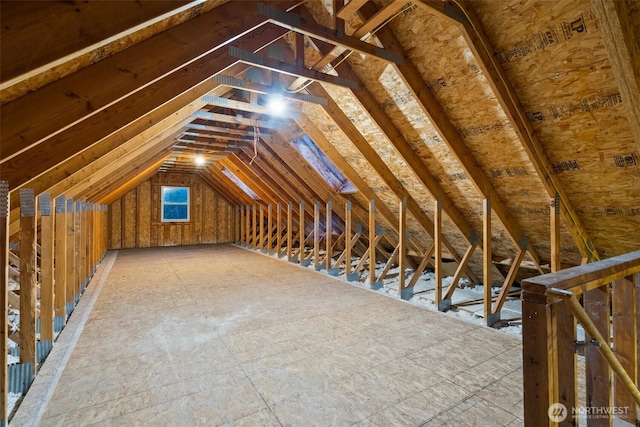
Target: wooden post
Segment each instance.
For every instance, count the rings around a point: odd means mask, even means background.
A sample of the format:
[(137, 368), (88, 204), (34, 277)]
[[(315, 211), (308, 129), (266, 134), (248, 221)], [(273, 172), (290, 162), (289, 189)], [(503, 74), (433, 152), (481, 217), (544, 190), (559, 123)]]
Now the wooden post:
[(255, 249), (259, 248), (258, 247), (258, 231), (257, 212), (257, 208), (256, 204), (254, 204), (252, 214), (253, 212), (253, 220), (252, 224), (253, 228), (253, 238), (252, 247)]
[(348, 279), (351, 272), (351, 248), (352, 250), (351, 243), (352, 219), (352, 204), (351, 200), (347, 200), (345, 208), (345, 276)]
[(242, 235), (243, 225), (243, 218), (241, 213), (242, 211), (242, 205), (237, 205), (236, 208), (236, 222), (235, 227), (236, 239), (235, 239), (237, 244), (240, 244), (242, 239), (243, 233)]
[(238, 240), (238, 244), (242, 244), (246, 234), (245, 228), (244, 207), (245, 206), (241, 205), (240, 204), (239, 209), (240, 224), (239, 226), (240, 234)]
[(54, 305), (54, 238), (55, 216), (52, 211), (51, 200), (50, 194), (45, 192), (38, 197), (38, 202), (40, 210), (41, 222), (41, 235), (40, 272), (41, 276), (40, 295), (40, 340), (45, 341), (49, 340), (53, 343), (54, 334), (53, 329)]
[[(625, 370), (637, 387), (638, 383), (638, 315), (636, 303), (637, 299), (637, 289), (633, 282), (633, 277), (628, 277), (615, 280), (612, 284), (612, 310), (613, 332), (613, 349)], [(626, 413), (620, 415), (621, 418), (633, 424), (636, 419), (636, 411), (631, 410), (636, 407), (635, 401), (618, 377), (614, 377), (614, 407), (627, 408)]]
[(320, 241), (320, 201), (316, 200), (314, 208), (314, 247), (313, 251), (314, 257), (314, 270), (320, 270), (320, 261), (319, 257)]
[(55, 220), (55, 283), (54, 288), (55, 304), (55, 316), (61, 316), (64, 322), (66, 319), (66, 304), (67, 300), (65, 283), (67, 278), (67, 229), (65, 209), (65, 196), (61, 195), (55, 199), (55, 207), (56, 211)]
[(435, 252), (434, 256), (435, 264), (435, 303), (439, 310), (444, 311), (445, 307), (441, 305), (442, 299), (442, 281), (443, 277), (442, 258), (442, 242), (443, 238), (442, 233), (442, 200), (441, 196), (437, 196), (434, 205), (434, 248)]
[(376, 232), (375, 209), (375, 201), (370, 199), (369, 208), (369, 283), (370, 287), (374, 287), (376, 282)]
[(305, 240), (304, 205), (304, 201), (300, 201), (299, 218), (299, 237), (300, 245), (298, 259), (299, 257), (299, 263), (302, 264), (304, 260), (305, 248)]
[(93, 272), (93, 266), (91, 254), (92, 253), (93, 235), (93, 204), (91, 203), (85, 202), (85, 225), (84, 229), (85, 255), (85, 277), (83, 282), (86, 286), (92, 276)]
[(487, 325), (491, 325), (493, 323), (491, 318), (492, 310), (492, 263), (491, 240), (492, 233), (491, 220), (491, 205), (490, 198), (487, 197), (484, 201), (483, 206), (483, 274), (484, 296), (484, 318)]
[(84, 201), (76, 201), (76, 213), (74, 217), (75, 221), (75, 240), (76, 238), (75, 255), (77, 257), (76, 266), (76, 294), (81, 296), (82, 292), (82, 287), (84, 283), (85, 260), (84, 253), (84, 234), (83, 230), (84, 224), (84, 212), (85, 210)]
[[(587, 391), (586, 402), (587, 407), (609, 408), (612, 406), (611, 391), (611, 369), (601, 354), (596, 346), (587, 345), (585, 351), (586, 387)], [(601, 286), (583, 293), (584, 309), (590, 316), (599, 333), (603, 336), (604, 342), (600, 342), (601, 346), (610, 346), (610, 296), (608, 286)], [(589, 426), (609, 426), (609, 419), (592, 419)]]
[(89, 268), (90, 279), (92, 277), (95, 271), (96, 264), (95, 261), (95, 243), (98, 233), (96, 227), (96, 211), (97, 205), (93, 203), (90, 203), (89, 221), (90, 225), (89, 238), (89, 245), (87, 249), (88, 253), (90, 270)]
[(276, 230), (277, 234), (276, 249), (276, 256), (280, 259), (282, 248), (282, 240), (283, 236), (282, 223), (282, 204), (279, 202), (277, 205), (277, 226)]
[(265, 226), (264, 205), (260, 203), (259, 216), (259, 231), (258, 238), (259, 236), (259, 241), (257, 249), (261, 251), (264, 249), (265, 245)]
[(67, 200), (66, 218), (67, 230), (67, 267), (66, 290), (67, 303), (71, 305), (67, 311), (67, 316), (69, 316), (75, 304), (76, 291), (75, 288), (76, 281), (75, 274), (76, 263), (75, 250), (75, 204), (73, 198)]
[(248, 204), (246, 207), (246, 224), (245, 229), (246, 233), (245, 240), (246, 238), (245, 247), (249, 247), (251, 240), (251, 208)]
[(558, 272), (561, 268), (561, 259), (560, 236), (560, 222), (561, 202), (558, 194), (556, 194), (555, 198), (551, 199), (550, 214), (550, 230), (551, 266), (551, 272)]
[[(523, 323), (523, 355), (524, 401), (524, 418), (526, 427), (534, 427), (552, 425), (548, 412), (551, 405), (561, 403), (559, 393), (558, 383), (557, 324), (554, 319), (559, 308), (564, 308), (559, 304), (547, 304), (544, 297), (536, 295), (532, 298), (523, 297), (522, 316), (528, 320)], [(571, 407), (567, 407), (566, 420), (571, 421)]]
[(293, 246), (292, 248), (293, 242), (293, 203), (289, 202), (287, 206), (287, 260), (290, 261), (292, 260), (293, 252)]
[(33, 189), (20, 189), (20, 263), (20, 363), (31, 363), (32, 373), (35, 374), (36, 364), (36, 305), (37, 291), (36, 272), (37, 268), (36, 263), (37, 254), (36, 247), (36, 213), (37, 205)]
[(327, 200), (326, 209), (326, 220), (325, 243), (326, 250), (325, 261), (325, 267), (328, 273), (332, 267), (332, 217), (333, 216), (332, 209), (332, 202)]
[(406, 276), (405, 272), (406, 268), (407, 233), (406, 223), (407, 205), (407, 198), (403, 197), (401, 200), (399, 212), (399, 234), (398, 257), (399, 277), (398, 292), (400, 296), (406, 284)]
[(0, 181), (0, 264), (2, 267), (2, 273), (0, 276), (0, 305), (3, 311), (2, 319), (0, 317), (0, 333), (1, 337), (0, 348), (4, 351), (0, 351), (0, 391), (1, 395), (0, 408), (0, 423), (5, 426), (8, 425), (8, 372), (7, 368), (8, 360), (8, 355), (7, 351), (9, 330), (8, 325), (8, 296), (9, 278), (8, 274), (9, 266), (9, 216), (10, 208), (9, 187), (7, 181)]
[(271, 253), (273, 246), (273, 213), (272, 204), (269, 204), (267, 210), (268, 214), (267, 227), (267, 246), (266, 251), (267, 253)]

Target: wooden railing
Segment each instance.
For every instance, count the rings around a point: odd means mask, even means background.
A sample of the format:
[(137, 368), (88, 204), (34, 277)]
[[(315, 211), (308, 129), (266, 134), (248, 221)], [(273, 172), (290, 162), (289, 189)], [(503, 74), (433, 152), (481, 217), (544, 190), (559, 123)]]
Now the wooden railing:
[[(523, 361), (525, 426), (562, 425), (578, 425), (578, 419), (586, 420), (588, 426), (610, 426), (614, 417), (636, 425), (640, 403), (638, 353), (638, 334), (640, 307), (640, 250), (589, 264), (531, 278), (523, 281)], [(584, 340), (577, 340), (577, 323), (585, 330)], [(584, 370), (578, 368), (582, 363), (582, 356), (578, 364), (577, 352), (584, 353)], [(584, 378), (582, 390), (578, 392), (578, 379)]]

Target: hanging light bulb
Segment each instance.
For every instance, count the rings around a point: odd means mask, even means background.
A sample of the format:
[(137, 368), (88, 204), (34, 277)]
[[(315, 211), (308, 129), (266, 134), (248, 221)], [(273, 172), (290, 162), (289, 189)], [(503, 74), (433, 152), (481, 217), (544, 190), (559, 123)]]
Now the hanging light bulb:
[(205, 164), (206, 162), (206, 161), (201, 151), (198, 151), (196, 157), (195, 155), (194, 161), (196, 165), (201, 166)]
[(278, 93), (275, 93), (270, 95), (267, 103), (267, 107), (270, 113), (277, 115), (282, 115), (286, 112), (287, 106), (286, 100), (283, 95)]

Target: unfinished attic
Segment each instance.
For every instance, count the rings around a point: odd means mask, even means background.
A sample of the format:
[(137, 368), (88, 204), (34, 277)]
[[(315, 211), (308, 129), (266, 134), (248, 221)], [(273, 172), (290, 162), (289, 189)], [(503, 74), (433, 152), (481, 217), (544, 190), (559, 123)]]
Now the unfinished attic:
[(543, 0), (63, 1), (4, 1), (0, 2), (0, 235), (2, 332), (0, 424), (5, 425), (335, 425), (621, 426), (639, 424), (640, 186), (640, 4), (632, 0)]

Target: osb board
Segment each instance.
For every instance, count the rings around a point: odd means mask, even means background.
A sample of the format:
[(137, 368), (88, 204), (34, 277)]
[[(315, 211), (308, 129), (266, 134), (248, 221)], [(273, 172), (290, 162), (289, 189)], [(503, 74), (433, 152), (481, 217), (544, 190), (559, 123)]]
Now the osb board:
[[(435, 179), (441, 183), (444, 191), (467, 216), (470, 224), (478, 231), (482, 228), (482, 198), (430, 123), (425, 117), (413, 96), (404, 84), (393, 67), (367, 58), (363, 60), (359, 55), (353, 55), (348, 58), (351, 65), (409, 143), (422, 161), (428, 167)], [(390, 164), (398, 164), (393, 170), (403, 181), (412, 194), (424, 194), (422, 183), (416, 181), (415, 175), (394, 152), (395, 157), (391, 157)], [(467, 137), (482, 136), (490, 132), (505, 129), (506, 117), (500, 121), (483, 126), (475, 125), (460, 129), (460, 133)], [(500, 256), (509, 257), (513, 255), (513, 245), (504, 232), (500, 223), (497, 223), (495, 235), (499, 237), (495, 243), (495, 253)], [(498, 177), (527, 173), (525, 169), (528, 163), (520, 161), (520, 165), (515, 162), (506, 167), (492, 170)], [(476, 66), (461, 70), (463, 74), (479, 71)], [(444, 84), (435, 79), (431, 86)], [(416, 27), (415, 31), (419, 34), (422, 30)], [(361, 128), (367, 129), (372, 127), (363, 125)], [(482, 152), (482, 159), (487, 156)], [(382, 144), (376, 149), (381, 150)], [(393, 147), (387, 142), (387, 147)], [(431, 202), (425, 206), (432, 206)]]
[[(400, 182), (403, 187), (420, 206), (429, 217), (433, 219), (434, 199), (414, 172), (405, 162), (392, 144), (355, 97), (352, 92), (346, 89), (327, 86), (327, 90), (335, 101), (382, 160), (389, 169)], [(458, 254), (462, 255), (466, 249), (466, 243), (455, 225), (445, 216), (443, 220), (443, 233), (449, 242), (455, 247)], [(375, 62), (367, 60), (368, 65)]]
[[(457, 161), (452, 155), (430, 122), (425, 116), (415, 99), (393, 67), (384, 64), (377, 66), (377, 62), (366, 60), (362, 61), (356, 56), (351, 56), (350, 64), (399, 130), (420, 159), (426, 166), (447, 195), (455, 204), (478, 234), (482, 232), (482, 198)], [(401, 159), (391, 143), (385, 139), (383, 144), (376, 144), (377, 152), (394, 150), (388, 160), (390, 167), (401, 180), (409, 192), (424, 207), (425, 211), (432, 212), (433, 200), (415, 174)], [(512, 257), (513, 247), (499, 221), (495, 227), (496, 236), (501, 236), (495, 243), (495, 252), (497, 256)], [(462, 237), (453, 223), (448, 222), (444, 228), (446, 235), (453, 244), (457, 244), (458, 251), (465, 251), (465, 241), (460, 241)], [(374, 129), (373, 125), (362, 125), (360, 129)]]
[(557, 2), (533, 0), (511, 1), (479, 0), (472, 3), (473, 8), (481, 21), (485, 32), (494, 50), (496, 58), (508, 75), (511, 83), (516, 88), (599, 62), (606, 57), (596, 18), (592, 11), (588, 0), (565, 0)]
[[(392, 67), (387, 67), (384, 63), (367, 58), (363, 61), (357, 61), (358, 55), (352, 55), (349, 60), (368, 88), (387, 112), (421, 159), (430, 166), (436, 179), (446, 187), (445, 192), (453, 199), (457, 198), (451, 193), (458, 191), (458, 197), (466, 206), (459, 206), (463, 212), (473, 212), (474, 220), (469, 222), (478, 230), (482, 228), (482, 211), (481, 198), (476, 200), (476, 206), (473, 206), (473, 197), (468, 196), (478, 194), (468, 182), (466, 196), (449, 182), (463, 181), (467, 178), (460, 168), (456, 160), (451, 157), (443, 144), (442, 156), (438, 158), (432, 155), (426, 144), (443, 143), (412, 98), (412, 96), (400, 80)], [(378, 129), (349, 91), (344, 91), (333, 95), (334, 100), (345, 112), (409, 192), (429, 215), (433, 217), (433, 200), (410, 168), (401, 159), (393, 146)], [(513, 246), (499, 223), (494, 226), (495, 253), (504, 257), (513, 257)], [(443, 228), (445, 236), (454, 246), (460, 255), (466, 250), (466, 243), (446, 214), (443, 220)], [(306, 3), (318, 21), (327, 21), (327, 16), (319, 16), (326, 12), (325, 5), (318, 6), (318, 2)], [(474, 253), (470, 267), (480, 276), (482, 271), (482, 262), (481, 251)], [(330, 91), (341, 92), (342, 90), (326, 87)], [(349, 26), (353, 23), (347, 22), (347, 33), (351, 32)], [(347, 154), (349, 162), (354, 154)], [(425, 233), (420, 228), (419, 233)]]
[[(110, 220), (109, 240), (111, 249), (123, 248), (222, 243), (233, 241), (233, 207), (195, 174), (164, 174), (160, 173), (146, 181), (109, 206)], [(191, 221), (185, 224), (175, 223), (161, 223), (160, 218), (160, 189), (162, 185), (182, 185), (191, 187)]]
[[(278, 134), (286, 141), (290, 141), (294, 139), (298, 138), (304, 134), (304, 131), (298, 127), (296, 123), (291, 122), (281, 127), (277, 130)], [(345, 198), (351, 199), (353, 203), (367, 211), (369, 201), (360, 191), (349, 195)], [(353, 222), (355, 224), (360, 224), (366, 227), (367, 221), (367, 215), (361, 216), (362, 211), (357, 208), (352, 209), (354, 213)], [(294, 205), (298, 205), (301, 200), (293, 200)], [(335, 163), (334, 160), (325, 153), (330, 160)], [(315, 117), (308, 117), (314, 121)], [(342, 212), (340, 215), (343, 216)]]
[[(305, 104), (302, 108), (303, 113), (308, 116), (315, 125), (322, 131), (324, 135), (340, 153), (344, 159), (348, 162), (366, 183), (368, 187), (372, 190), (397, 218), (399, 207), (399, 199), (378, 174), (368, 161), (358, 150), (337, 125), (333, 121), (321, 107), (309, 104)], [(420, 226), (413, 221), (408, 221), (408, 231), (414, 235), (418, 236), (423, 233)], [(422, 243), (426, 249), (427, 243), (426, 241)], [(395, 236), (396, 232), (390, 232)]]
[(74, 57), (68, 61), (47, 69), (40, 73), (29, 77), (5, 89), (0, 92), (0, 105), (6, 103), (38, 89), (54, 81), (58, 80), (79, 70), (109, 57), (152, 36), (191, 19), (227, 2), (229, 0), (208, 0), (189, 9), (169, 17), (118, 39), (102, 45), (93, 50)]
[[(439, 17), (419, 9), (403, 15), (389, 24), (419, 70), (428, 86), (473, 155), (480, 168), (532, 244), (540, 244), (549, 240), (549, 223), (548, 216), (533, 217), (527, 213), (548, 211), (548, 197), (540, 179), (531, 165), (517, 137), (479, 68), (458, 28)], [(450, 157), (447, 145), (435, 144), (428, 147), (437, 159)], [(542, 250), (541, 257), (548, 260), (550, 254)], [(572, 262), (579, 262), (578, 258), (569, 254)], [(503, 245), (497, 244), (495, 250), (500, 251)], [(509, 244), (507, 251), (513, 251), (513, 245)], [(478, 217), (473, 224), (478, 224)]]
[(587, 1), (544, 2), (517, 2), (503, 2), (484, 1), (473, 3), (489, 38), (522, 103), (527, 116), (546, 151), (554, 170), (600, 254), (609, 257), (640, 248), (640, 217), (637, 213), (640, 201), (637, 189), (640, 181), (640, 156), (634, 143), (596, 19)]

